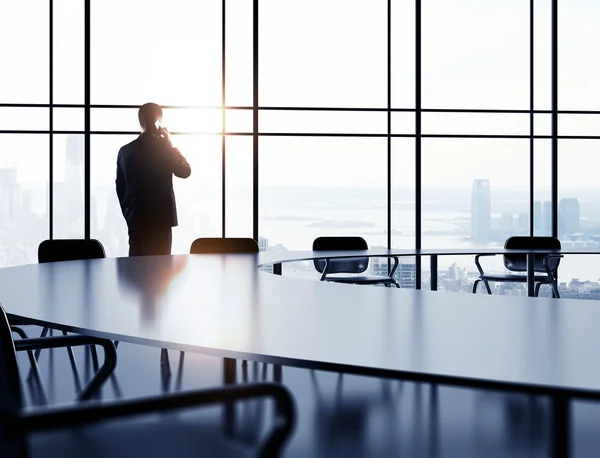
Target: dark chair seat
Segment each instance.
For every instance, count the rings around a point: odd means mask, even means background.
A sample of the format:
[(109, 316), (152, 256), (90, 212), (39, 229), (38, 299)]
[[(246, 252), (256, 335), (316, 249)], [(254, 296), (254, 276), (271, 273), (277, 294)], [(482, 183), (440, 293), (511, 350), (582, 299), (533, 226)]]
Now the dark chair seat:
[(193, 241), (190, 248), (190, 254), (208, 254), (231, 253), (258, 253), (259, 249), (258, 245), (254, 239), (250, 238), (198, 238)]
[[(180, 452), (191, 450), (198, 456), (239, 456), (241, 442), (234, 436), (230, 441), (217, 433), (219, 428), (230, 427), (214, 409), (203, 409), (207, 420), (216, 421), (217, 428), (196, 422), (197, 408), (223, 406), (234, 402), (269, 398), (274, 401), (273, 420), (268, 432), (257, 443), (251, 442), (255, 453), (262, 457), (279, 456), (295, 426), (295, 406), (290, 392), (280, 384), (268, 383), (252, 383), (219, 387), (123, 401), (89, 402), (32, 409), (24, 409), (22, 387), (16, 352), (35, 349), (94, 344), (104, 347), (105, 360), (100, 370), (88, 383), (77, 399), (81, 401), (89, 401), (96, 388), (103, 385), (116, 366), (116, 351), (111, 341), (88, 336), (66, 336), (19, 340), (15, 342), (4, 310), (0, 304), (0, 458), (25, 458), (31, 455), (28, 449), (33, 449), (33, 456), (75, 456), (80, 457), (181, 456)], [(125, 447), (117, 453), (116, 446)]]
[[(499, 273), (495, 273), (493, 274), (485, 274), (480, 276), (479, 279), (483, 281), (513, 282), (521, 282), (525, 283), (527, 280), (527, 276), (520, 274), (513, 274), (505, 273), (507, 274)], [(534, 275), (534, 282), (541, 282), (548, 283), (551, 281), (547, 275)]]
[[(315, 259), (313, 262), (316, 270), (322, 274), (320, 280), (340, 283), (370, 285), (383, 284), (387, 286), (393, 285), (400, 289), (400, 286), (394, 277), (395, 272), (398, 266), (398, 258), (394, 257), (394, 265), (389, 275), (362, 275), (368, 269), (369, 257), (353, 257), (347, 258)], [(313, 251), (329, 251), (368, 250), (368, 243), (361, 237), (351, 236), (323, 236), (316, 238), (313, 242)]]
[[(230, 254), (255, 254), (259, 252), (259, 247), (256, 241), (251, 238), (229, 238), (225, 237), (219, 238), (212, 238), (205, 237), (195, 239), (190, 246), (190, 254), (197, 254), (201, 255), (229, 253)], [(242, 366), (244, 379), (247, 379), (247, 361), (243, 359)], [(182, 363), (180, 357), (180, 364)], [(266, 368), (266, 362), (264, 367)]]
[[(544, 236), (514, 236), (508, 238), (505, 242), (504, 248), (508, 250), (512, 249), (519, 250), (548, 250), (548, 254), (541, 253), (533, 255), (534, 281), (535, 285), (534, 296), (538, 296), (541, 285), (546, 284), (551, 285), (553, 297), (560, 298), (559, 294), (556, 275), (562, 255), (551, 252), (561, 250), (561, 243), (557, 238)], [(474, 282), (472, 292), (476, 294), (478, 282), (483, 282), (489, 295), (493, 293), (488, 282), (514, 282), (527, 283), (527, 276), (522, 274), (504, 273), (487, 274), (484, 271), (479, 259), (485, 256), (495, 256), (492, 254), (480, 254), (475, 256), (475, 263), (480, 275)], [(525, 273), (527, 269), (527, 253), (506, 253), (503, 257), (504, 266), (510, 272), (518, 272)]]
[[(41, 242), (38, 247), (38, 263), (60, 262), (82, 260), (101, 259), (106, 257), (105, 251), (103, 245), (97, 239), (49, 239)], [(79, 374), (72, 349), (68, 347), (69, 356), (74, 375), (79, 380)], [(52, 336), (52, 331), (47, 327), (43, 327), (40, 337), (45, 337), (49, 332)], [(38, 349), (35, 354), (36, 361), (39, 358), (40, 352)], [(62, 331), (62, 335), (67, 335), (67, 331)], [(93, 355), (94, 361), (97, 359), (97, 355)], [(95, 352), (93, 346), (90, 351)]]
[(393, 282), (389, 277), (377, 275), (360, 275), (338, 274), (331, 274), (325, 276), (324, 281), (328, 281), (341, 283), (356, 284), (368, 284), (372, 285), (377, 284), (392, 284)]
[(38, 247), (38, 263), (65, 261), (95, 259), (100, 259), (106, 257), (103, 245), (97, 239), (53, 239), (42, 241)]

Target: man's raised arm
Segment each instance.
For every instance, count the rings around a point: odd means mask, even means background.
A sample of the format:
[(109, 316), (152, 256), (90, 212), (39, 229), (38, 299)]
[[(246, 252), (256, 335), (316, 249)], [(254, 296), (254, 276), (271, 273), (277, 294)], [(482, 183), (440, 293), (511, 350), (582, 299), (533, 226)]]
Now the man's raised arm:
[(188, 178), (191, 174), (191, 168), (189, 164), (185, 158), (178, 149), (173, 147), (173, 174), (178, 177), (183, 178)]
[(116, 191), (119, 201), (121, 209), (123, 214), (125, 214), (125, 208), (124, 204), (127, 184), (126, 183), (125, 178), (119, 158), (117, 161), (116, 189)]

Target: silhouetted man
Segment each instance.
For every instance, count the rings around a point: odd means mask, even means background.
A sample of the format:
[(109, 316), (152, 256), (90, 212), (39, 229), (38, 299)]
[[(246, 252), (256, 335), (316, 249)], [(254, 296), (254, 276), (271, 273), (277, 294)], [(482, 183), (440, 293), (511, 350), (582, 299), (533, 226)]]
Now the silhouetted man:
[(122, 147), (118, 153), (117, 168), (116, 189), (122, 211), (128, 226), (129, 240), (129, 256), (136, 256), (170, 254), (172, 243), (172, 228), (178, 224), (175, 198), (172, 181), (173, 174), (181, 178), (188, 178), (191, 173), (191, 167), (179, 151), (172, 145), (169, 132), (162, 125), (162, 107), (153, 103), (147, 103), (140, 108), (138, 115), (142, 132), (137, 139)]

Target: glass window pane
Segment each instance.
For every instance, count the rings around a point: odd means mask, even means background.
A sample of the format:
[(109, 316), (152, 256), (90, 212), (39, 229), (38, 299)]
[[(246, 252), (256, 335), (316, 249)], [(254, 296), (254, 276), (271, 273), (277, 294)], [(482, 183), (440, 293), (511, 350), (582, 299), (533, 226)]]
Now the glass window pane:
[[(558, 234), (563, 247), (583, 250), (598, 251), (600, 238), (600, 192), (597, 171), (600, 166), (598, 151), (600, 147), (600, 140), (559, 140), (559, 145)], [(597, 266), (598, 262), (597, 256), (584, 255), (580, 256), (567, 255), (561, 261), (559, 272), (559, 282), (564, 282), (569, 291), (561, 289), (561, 297), (596, 298), (591, 293), (598, 290), (597, 282), (600, 272)]]
[(392, 186), (392, 248), (411, 249), (415, 247), (415, 138), (394, 138), (392, 141), (392, 162), (391, 166)]
[(558, 54), (559, 110), (600, 110), (600, 101), (595, 97), (589, 97), (597, 92), (600, 75), (600, 68), (595, 57), (600, 50), (600, 32), (597, 26), (600, 15), (600, 3), (583, 0), (571, 0), (560, 3), (558, 26), (559, 45)]
[[(600, 140), (559, 140), (559, 187), (558, 220), (559, 237), (566, 245), (581, 248), (597, 239), (596, 234), (600, 233), (600, 191), (598, 187), (598, 177), (597, 172), (600, 161), (597, 153), (600, 146)], [(580, 211), (575, 211), (578, 206)]]
[(53, 69), (54, 73), (53, 90), (54, 103), (71, 104), (84, 104), (84, 77), (84, 59), (85, 55), (84, 44), (84, 8), (85, 2), (78, 0), (61, 0), (53, 2), (54, 23), (53, 32)]
[(253, 137), (245, 137), (231, 136), (226, 138), (226, 237), (253, 237)]
[(244, 132), (251, 133), (253, 130), (253, 114), (252, 110), (226, 110), (226, 132)]
[(413, 108), (415, 104), (415, 0), (392, 0), (391, 5), (391, 65), (392, 89), (391, 94), (393, 108)]
[[(173, 253), (188, 253), (192, 241), (199, 236), (221, 236), (221, 139), (217, 136), (186, 136), (182, 135), (173, 137), (174, 143), (190, 163), (192, 170), (191, 176), (185, 180), (174, 178), (173, 182), (177, 203), (179, 226), (173, 229)], [(126, 256), (128, 252), (128, 240), (127, 227), (120, 209), (115, 189), (116, 161), (120, 147), (137, 137), (127, 135), (97, 135), (92, 137), (91, 156), (92, 236), (99, 239), (105, 246), (108, 256)]]
[(408, 134), (415, 135), (415, 112), (393, 112), (391, 116), (392, 120), (392, 134)]
[[(501, 2), (482, 2), (478, 0), (422, 0), (422, 102), (424, 108), (486, 108), (527, 109), (529, 105), (529, 45), (529, 3), (518, 0), (505, 0)], [(508, 34), (507, 24), (511, 24)]]
[(585, 114), (581, 115), (571, 114), (561, 114), (558, 121), (559, 135), (574, 136), (600, 136), (600, 115), (596, 114)]
[(329, 106), (352, 107), (385, 107), (387, 103), (387, 45), (387, 2), (383, 0), (370, 0), (367, 6), (363, 0), (291, 0), (283, 2), (278, 0), (260, 1), (260, 15), (259, 94), (261, 106)]
[(539, 236), (548, 236), (552, 234), (551, 195), (551, 140), (547, 139), (536, 139), (534, 142), (534, 235)]
[(128, 238), (127, 227), (120, 208), (116, 193), (115, 183), (116, 175), (116, 161), (120, 147), (135, 139), (137, 136), (123, 135), (92, 135), (91, 140), (90, 186), (91, 200), (91, 237), (100, 240), (104, 247), (108, 257), (128, 256)]
[(32, 263), (37, 263), (37, 248), (40, 242), (49, 237), (49, 226), (48, 215), (49, 135), (0, 134), (0, 267)]
[(370, 246), (386, 246), (386, 184), (387, 152), (386, 139), (378, 138), (284, 137), (267, 137), (260, 139), (260, 159), (259, 164), (260, 190), (259, 195), (260, 235), (268, 239), (269, 245), (298, 250), (310, 249), (315, 238), (321, 235), (358, 235), (364, 237)]
[[(552, 22), (551, 9), (551, 0), (534, 0), (534, 75), (534, 106), (536, 110), (547, 110), (551, 109), (551, 94), (552, 58), (551, 26)], [(564, 7), (561, 3), (559, 11)], [(561, 40), (562, 40), (561, 32), (558, 33)]]
[(0, 130), (49, 130), (49, 108), (0, 107)]
[(466, 113), (428, 112), (422, 114), (422, 134), (447, 134), (456, 135), (463, 134), (502, 135), (529, 135), (530, 125), (529, 114), (487, 113)]
[[(216, 133), (221, 132), (222, 128), (222, 111), (217, 109), (165, 108), (163, 111), (163, 125), (167, 127), (171, 132)], [(91, 114), (91, 125), (93, 131), (140, 131), (140, 127), (138, 117), (138, 108), (128, 108), (108, 109), (102, 108), (100, 109), (92, 109)]]
[(84, 173), (83, 169), (84, 155), (84, 135), (71, 134), (69, 135), (53, 135), (53, 142), (53, 234), (54, 238), (84, 238)]
[(90, 115), (91, 127), (92, 131), (140, 131), (140, 127), (138, 119), (138, 109), (121, 108), (119, 109), (92, 109)]
[(174, 137), (173, 142), (187, 159), (192, 169), (192, 175), (185, 180), (174, 178), (174, 187), (177, 203), (179, 226), (173, 229), (173, 253), (189, 253), (190, 246), (194, 239), (200, 237), (220, 237), (222, 233), (222, 148), (220, 136), (182, 135)]
[(293, 111), (261, 110), (259, 119), (260, 131), (265, 132), (292, 133), (351, 133), (374, 134), (387, 134), (387, 112), (341, 112), (319, 111)]
[[(527, 234), (526, 215), (529, 210), (529, 139), (462, 139), (428, 138), (422, 142), (423, 159), (422, 220), (422, 248), (449, 248), (502, 247), (508, 236)], [(472, 257), (439, 256), (439, 270), (447, 272), (451, 270), (463, 280), (457, 283), (450, 283), (447, 289), (455, 291), (470, 291), (476, 270)], [(504, 271), (501, 256), (486, 258), (483, 262), (485, 271)], [(519, 290), (519, 294), (527, 292)]]
[(48, 103), (49, 99), (49, 5), (47, 0), (21, 0), (19, 1), (4, 1), (0, 3), (0, 43), (2, 43), (2, 71), (0, 71), (0, 100), (4, 103)]
[(185, 0), (172, 0), (167, 3), (157, 0), (136, 0), (124, 2), (117, 0), (92, 1), (91, 20), (92, 102), (99, 104), (140, 104), (151, 101), (167, 105), (221, 105), (221, 1), (215, 0), (192, 2)]
[(222, 131), (222, 110), (214, 109), (176, 109), (168, 108), (163, 110), (163, 123), (169, 130), (174, 132), (205, 133), (218, 133)]
[(543, 136), (548, 136), (552, 135), (552, 118), (550, 114), (538, 114), (540, 113), (534, 115), (534, 135), (538, 136), (542, 135)]
[(252, 106), (253, 100), (253, 3), (246, 0), (227, 0), (226, 5), (226, 106)]
[(84, 108), (53, 108), (53, 126), (55, 131), (84, 131)]

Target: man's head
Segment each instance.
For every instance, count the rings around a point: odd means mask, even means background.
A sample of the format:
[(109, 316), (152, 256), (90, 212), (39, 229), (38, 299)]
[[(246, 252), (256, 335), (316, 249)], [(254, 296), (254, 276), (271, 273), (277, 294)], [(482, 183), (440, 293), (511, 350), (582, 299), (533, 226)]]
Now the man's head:
[(163, 113), (162, 108), (158, 105), (154, 103), (146, 103), (140, 107), (138, 114), (139, 122), (143, 132), (154, 129), (155, 122), (158, 120), (162, 120)]

